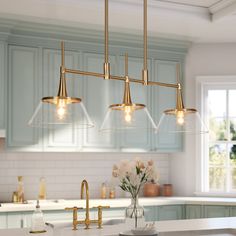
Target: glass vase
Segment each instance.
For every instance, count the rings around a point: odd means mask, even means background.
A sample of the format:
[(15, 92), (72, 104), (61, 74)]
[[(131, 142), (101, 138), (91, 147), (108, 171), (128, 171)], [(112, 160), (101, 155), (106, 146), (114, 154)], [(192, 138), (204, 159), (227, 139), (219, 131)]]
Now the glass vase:
[(135, 198), (131, 197), (131, 204), (127, 207), (125, 211), (126, 223), (130, 225), (133, 225), (134, 223), (134, 228), (135, 228), (143, 226), (145, 220), (144, 217), (144, 209), (143, 207), (139, 205), (139, 200), (137, 195)]

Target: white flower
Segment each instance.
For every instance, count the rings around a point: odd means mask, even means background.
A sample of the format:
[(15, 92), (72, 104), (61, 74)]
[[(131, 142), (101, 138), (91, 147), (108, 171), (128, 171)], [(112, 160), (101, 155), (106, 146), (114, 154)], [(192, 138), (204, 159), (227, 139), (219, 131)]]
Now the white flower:
[(141, 159), (137, 158), (133, 160), (123, 160), (117, 165), (113, 165), (112, 176), (115, 178), (119, 177), (118, 178), (120, 182), (120, 187), (125, 191), (130, 192), (132, 197), (136, 197), (139, 192), (140, 188), (145, 182), (153, 180), (156, 181), (158, 180), (158, 174), (155, 168), (154, 163), (151, 159), (147, 162), (143, 162)]

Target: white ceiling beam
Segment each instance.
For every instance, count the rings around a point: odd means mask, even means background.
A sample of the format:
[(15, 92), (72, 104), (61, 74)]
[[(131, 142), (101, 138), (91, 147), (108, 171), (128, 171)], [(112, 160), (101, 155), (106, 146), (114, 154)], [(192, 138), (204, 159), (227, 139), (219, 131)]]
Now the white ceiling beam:
[(209, 10), (211, 14), (211, 18), (213, 22), (221, 19), (225, 17), (230, 16), (236, 13), (236, 4), (235, 0), (224, 0), (220, 2), (212, 7), (209, 8)]

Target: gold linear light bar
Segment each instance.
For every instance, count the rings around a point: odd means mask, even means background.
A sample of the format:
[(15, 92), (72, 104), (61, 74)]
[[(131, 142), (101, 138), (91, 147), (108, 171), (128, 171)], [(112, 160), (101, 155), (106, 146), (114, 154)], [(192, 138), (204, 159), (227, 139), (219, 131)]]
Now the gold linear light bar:
[[(109, 50), (109, 10), (108, 1), (110, 0), (105, 0), (105, 7), (104, 40), (104, 56), (103, 73), (94, 72), (86, 71), (75, 69), (66, 68), (65, 63), (65, 51), (63, 41), (61, 44), (61, 56), (60, 77), (59, 88), (57, 96), (53, 97), (46, 97), (42, 98), (42, 103), (46, 103), (56, 105), (60, 118), (60, 113), (65, 113), (69, 103), (70, 104), (81, 104), (83, 111), (89, 124), (91, 124), (86, 127), (93, 127), (92, 123), (83, 104), (81, 98), (75, 98), (67, 96), (66, 83), (66, 74), (74, 74), (86, 76), (91, 76), (97, 78), (101, 78), (107, 80), (116, 80), (125, 82), (124, 96), (122, 104), (114, 104), (109, 107), (112, 110), (121, 110), (126, 108), (132, 106), (132, 111), (135, 110), (146, 109), (146, 106), (143, 104), (136, 104), (132, 103), (130, 92), (130, 83), (136, 83), (141, 84), (147, 86), (158, 86), (172, 88), (176, 89), (176, 108), (172, 109), (165, 110), (163, 114), (174, 116), (178, 120), (182, 122), (184, 117), (189, 114), (197, 113), (197, 110), (192, 108), (186, 109), (183, 102), (181, 85), (179, 81), (180, 71), (180, 66), (177, 62), (176, 74), (177, 72), (177, 84), (149, 81), (148, 74), (148, 67), (147, 60), (148, 56), (147, 43), (148, 45), (147, 36), (147, 0), (143, 0), (143, 63), (143, 67), (141, 75), (142, 79), (136, 79), (128, 77), (128, 55), (125, 56), (125, 76), (110, 75)], [(154, 123), (149, 113), (147, 112), (148, 116), (150, 119), (153, 127), (157, 127)], [(35, 113), (30, 121), (32, 121), (35, 115)]]

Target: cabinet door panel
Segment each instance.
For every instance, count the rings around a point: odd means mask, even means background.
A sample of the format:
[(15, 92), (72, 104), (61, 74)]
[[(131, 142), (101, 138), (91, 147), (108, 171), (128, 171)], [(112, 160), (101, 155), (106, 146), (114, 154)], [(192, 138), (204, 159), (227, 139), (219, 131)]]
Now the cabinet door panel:
[(147, 206), (149, 207), (144, 207), (144, 211), (145, 221), (157, 221), (158, 219), (157, 211), (157, 207), (153, 206)]
[(0, 42), (0, 130), (6, 128), (5, 125), (5, 101), (6, 103), (5, 94), (5, 89), (6, 73), (5, 69), (6, 61), (6, 46), (4, 42)]
[(195, 219), (202, 218), (202, 209), (201, 211), (202, 206), (198, 205), (187, 205), (186, 208), (186, 219)]
[(229, 217), (230, 215), (230, 208), (226, 206), (204, 206), (204, 218), (208, 218), (223, 217)]
[[(120, 148), (124, 150), (138, 150), (145, 151), (150, 149), (151, 145), (151, 135), (154, 131), (149, 128), (149, 123), (146, 116), (141, 122), (147, 129), (128, 130), (121, 133), (120, 140)], [(148, 92), (149, 88), (136, 83), (130, 83), (131, 97), (133, 103), (140, 103), (146, 105), (150, 112), (149, 105), (149, 101), (150, 95)], [(142, 79), (142, 74), (143, 62), (141, 58), (129, 57), (129, 77), (137, 79)], [(121, 101), (119, 103), (123, 101), (124, 87), (124, 83), (121, 82), (119, 88), (116, 92), (118, 97)], [(124, 58), (120, 58), (119, 65), (120, 70), (119, 71), (121, 75), (124, 75)], [(149, 64), (150, 66), (150, 61)]]
[(36, 107), (36, 101), (39, 101), (39, 89), (40, 85), (39, 83), (40, 79), (38, 75), (39, 75), (39, 68), (38, 59), (39, 53), (37, 48), (24, 47), (16, 46), (10, 46), (9, 49), (9, 91), (8, 98), (8, 124), (7, 137), (8, 147), (13, 148), (36, 147), (39, 141), (39, 130), (28, 126), (28, 122)]
[(0, 229), (6, 229), (7, 227), (7, 217), (6, 213), (1, 213), (0, 216)]
[(230, 210), (230, 216), (235, 217), (236, 215), (236, 207), (234, 206), (232, 206)]
[[(61, 129), (57, 128), (58, 129), (49, 129), (44, 131), (45, 148), (48, 150), (52, 149), (55, 150), (75, 150), (81, 144), (81, 140), (79, 144), (78, 130), (71, 126)], [(57, 94), (58, 90), (60, 75), (61, 55), (60, 51), (56, 50), (44, 50), (43, 54), (44, 62), (44, 96), (54, 96)], [(80, 87), (79, 86), (79, 82), (70, 75), (66, 75), (67, 81), (67, 88), (68, 96), (74, 97), (78, 97), (80, 93), (79, 92)], [(77, 68), (79, 63), (79, 57), (78, 53), (70, 52), (65, 52), (65, 64), (67, 68)]]
[[(84, 130), (84, 143), (83, 147), (85, 150), (108, 149), (114, 148), (115, 144), (114, 143), (115, 135), (110, 132), (99, 132), (99, 130), (109, 106), (112, 103), (114, 94), (114, 81), (108, 81), (88, 76), (84, 78), (84, 93), (83, 100), (86, 107), (91, 118), (95, 124), (95, 127), (90, 129)], [(100, 54), (92, 54), (88, 53), (84, 55), (84, 69), (88, 71), (94, 72), (103, 73), (103, 68), (104, 56)], [(114, 57), (110, 57), (111, 67), (111, 73), (114, 74), (115, 66)]]
[[(169, 109), (175, 108), (176, 104), (176, 89), (172, 88), (160, 87), (156, 86), (152, 88), (153, 95), (152, 99), (154, 99), (153, 103), (155, 107), (152, 107), (154, 114), (155, 121), (159, 121), (164, 110)], [(154, 135), (154, 149), (162, 151), (177, 151), (182, 149), (182, 134), (174, 134), (158, 133)], [(160, 82), (176, 84), (176, 62), (166, 61), (159, 61), (155, 60), (154, 63), (154, 79)]]
[(161, 220), (177, 220), (182, 219), (184, 218), (183, 213), (183, 206), (179, 205), (177, 206), (162, 206), (158, 207), (158, 219)]
[(21, 213), (8, 213), (7, 216), (7, 228), (23, 228), (24, 226), (24, 222), (23, 217)]

